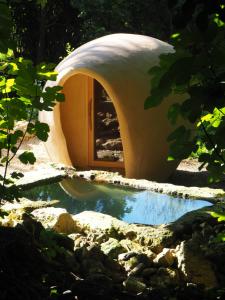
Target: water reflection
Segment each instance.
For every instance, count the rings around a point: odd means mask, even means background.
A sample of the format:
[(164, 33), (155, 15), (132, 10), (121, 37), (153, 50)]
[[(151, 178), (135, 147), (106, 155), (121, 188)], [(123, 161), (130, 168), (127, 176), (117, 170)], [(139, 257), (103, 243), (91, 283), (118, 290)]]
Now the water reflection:
[(34, 200), (60, 200), (60, 203), (55, 206), (66, 208), (70, 213), (75, 214), (87, 210), (97, 211), (108, 214), (130, 223), (138, 223), (155, 225), (168, 223), (174, 221), (187, 212), (198, 209), (202, 207), (212, 205), (209, 202), (201, 200), (180, 199), (161, 194), (155, 193), (148, 191), (138, 191), (134, 189), (127, 188), (110, 185), (91, 183), (83, 180), (78, 179), (74, 180), (64, 180), (61, 184), (53, 184), (35, 188), (24, 193), (24, 196)]
[(125, 189), (119, 188), (115, 186), (98, 184), (87, 182), (78, 178), (73, 180), (65, 180), (60, 184), (52, 184), (34, 188), (31, 190), (25, 192), (24, 196), (34, 200), (60, 200), (60, 203), (54, 206), (66, 208), (71, 214), (75, 214), (87, 210), (97, 211), (117, 217), (119, 219), (123, 219), (124, 215), (131, 212), (132, 206), (126, 203), (126, 198), (128, 197), (131, 203), (136, 200), (133, 197), (134, 193), (132, 189)]

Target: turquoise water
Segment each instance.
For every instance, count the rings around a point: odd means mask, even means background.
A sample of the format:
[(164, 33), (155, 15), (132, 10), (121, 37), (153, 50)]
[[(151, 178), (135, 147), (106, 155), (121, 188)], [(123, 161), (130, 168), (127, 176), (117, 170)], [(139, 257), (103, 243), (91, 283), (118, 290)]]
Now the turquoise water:
[(59, 184), (52, 184), (34, 188), (31, 190), (24, 192), (24, 196), (34, 200), (60, 200), (60, 203), (55, 206), (58, 207), (62, 207), (67, 209), (69, 213), (74, 214), (87, 210), (95, 211), (107, 214), (130, 223), (136, 223), (156, 225), (169, 223), (174, 221), (186, 213), (206, 206), (211, 206), (212, 204), (206, 201), (176, 198), (166, 195), (144, 190), (145, 191), (105, 184), (97, 184), (92, 182), (88, 182), (78, 179), (73, 180), (67, 180), (62, 182), (63, 187)]

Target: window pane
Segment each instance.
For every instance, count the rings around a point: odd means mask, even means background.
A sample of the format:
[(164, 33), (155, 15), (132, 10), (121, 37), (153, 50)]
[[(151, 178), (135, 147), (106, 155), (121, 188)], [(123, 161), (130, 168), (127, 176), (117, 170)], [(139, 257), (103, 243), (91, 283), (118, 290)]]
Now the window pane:
[(113, 104), (111, 100), (104, 89), (101, 84), (94, 80), (94, 145), (95, 143), (94, 152), (94, 156), (95, 160), (110, 161), (116, 161), (123, 162), (123, 152), (121, 139), (119, 125), (115, 109)]

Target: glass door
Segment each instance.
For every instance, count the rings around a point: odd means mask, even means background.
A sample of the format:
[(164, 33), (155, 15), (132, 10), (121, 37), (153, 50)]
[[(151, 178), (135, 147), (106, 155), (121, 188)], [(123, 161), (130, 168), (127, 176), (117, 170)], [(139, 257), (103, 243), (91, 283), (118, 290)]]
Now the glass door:
[(115, 109), (113, 103), (105, 90), (101, 84), (96, 80), (91, 79), (92, 83), (90, 81), (90, 92), (92, 97), (90, 97), (89, 102), (88, 108), (89, 112), (89, 141), (90, 145), (89, 156), (90, 166), (94, 166), (114, 168), (123, 168), (124, 166), (123, 150), (122, 143), (120, 135), (120, 130), (118, 121)]

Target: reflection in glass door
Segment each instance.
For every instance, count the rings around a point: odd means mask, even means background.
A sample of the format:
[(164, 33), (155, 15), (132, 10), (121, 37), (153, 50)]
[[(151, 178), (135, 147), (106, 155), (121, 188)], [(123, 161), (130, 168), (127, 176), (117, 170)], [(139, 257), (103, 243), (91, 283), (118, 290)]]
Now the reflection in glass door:
[(114, 106), (110, 98), (101, 84), (97, 81), (93, 79), (93, 102), (91, 106), (93, 119), (92, 142), (93, 146), (92, 150), (93, 160), (93, 165), (97, 165), (113, 167), (123, 167), (123, 149), (120, 134), (119, 124)]

